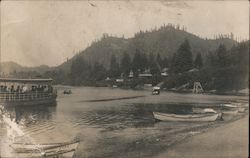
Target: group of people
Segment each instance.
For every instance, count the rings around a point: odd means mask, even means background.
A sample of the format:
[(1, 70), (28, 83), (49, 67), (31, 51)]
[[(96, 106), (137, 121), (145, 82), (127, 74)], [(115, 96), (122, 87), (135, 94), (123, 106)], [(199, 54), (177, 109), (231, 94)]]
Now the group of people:
[(48, 85), (30, 85), (32, 86), (24, 85), (19, 85), (15, 86), (13, 85), (9, 86), (5, 85), (0, 85), (0, 92), (7, 92), (12, 93), (17, 92), (21, 93), (30, 92), (52, 92), (53, 88), (52, 90), (52, 86)]

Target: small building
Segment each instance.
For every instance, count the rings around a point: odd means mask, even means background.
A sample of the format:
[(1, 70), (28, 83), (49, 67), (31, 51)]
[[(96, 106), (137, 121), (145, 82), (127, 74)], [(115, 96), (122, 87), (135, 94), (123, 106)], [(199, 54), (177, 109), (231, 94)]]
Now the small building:
[(161, 76), (166, 77), (168, 76), (168, 68), (163, 68), (161, 72)]
[(199, 70), (200, 69), (194, 68), (187, 71), (190, 72), (198, 72)]
[(131, 69), (128, 77), (129, 78), (133, 78), (134, 76), (134, 74), (132, 70)]
[(104, 80), (108, 81), (112, 80), (108, 77)]
[(142, 73), (137, 76), (145, 78), (143, 77), (148, 78), (152, 77), (152, 74), (151, 73)]
[(138, 76), (140, 77), (147, 78), (151, 78), (152, 76), (151, 72), (150, 74), (150, 69), (145, 69), (145, 71), (144, 72), (139, 74)]
[(166, 72), (161, 72), (161, 76), (166, 77), (168, 76), (168, 73)]
[(116, 79), (117, 84), (118, 83), (120, 83), (124, 82), (124, 79)]

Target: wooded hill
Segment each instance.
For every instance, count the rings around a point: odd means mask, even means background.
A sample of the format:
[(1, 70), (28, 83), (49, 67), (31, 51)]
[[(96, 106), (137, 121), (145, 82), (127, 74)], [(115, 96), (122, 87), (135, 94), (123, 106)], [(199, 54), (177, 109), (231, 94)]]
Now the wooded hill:
[(218, 39), (204, 39), (197, 36), (193, 34), (187, 32), (183, 29), (180, 29), (180, 27), (169, 24), (170, 25), (163, 26), (158, 29), (156, 28), (149, 31), (141, 31), (135, 34), (133, 38), (126, 39), (121, 37), (114, 37), (104, 34), (102, 38), (98, 41), (94, 41), (89, 47), (81, 51), (75, 56), (70, 60), (63, 63), (58, 69), (69, 71), (72, 62), (76, 57), (81, 57), (93, 65), (97, 62), (102, 65), (107, 69), (109, 68), (110, 64), (111, 56), (114, 54), (118, 61), (120, 61), (123, 53), (128, 53), (132, 57), (136, 52), (136, 50), (140, 52), (149, 55), (151, 52), (155, 55), (159, 54), (163, 58), (168, 57), (166, 58), (171, 59), (173, 55), (177, 50), (181, 43), (186, 39), (188, 40), (192, 49), (193, 57), (199, 52), (203, 57), (207, 56), (209, 52), (214, 52), (221, 43), (228, 49), (237, 44), (235, 40), (229, 38), (229, 36), (218, 35)]
[[(87, 48), (81, 51), (74, 56), (57, 67), (50, 68), (46, 71), (39, 73), (33, 69), (33, 73), (27, 72), (17, 72), (11, 76), (20, 77), (29, 76), (49, 77), (53, 78), (56, 84), (83, 85), (94, 86), (105, 86), (115, 84), (115, 79), (123, 77), (125, 81), (120, 87), (134, 88), (145, 83), (151, 83), (155, 85), (160, 82), (164, 83), (162, 88), (171, 89), (179, 89), (185, 85), (185, 88), (192, 88), (193, 82), (200, 81), (206, 90), (215, 90), (222, 91), (242, 89), (248, 87), (249, 41), (239, 43), (234, 40), (233, 35), (220, 35), (215, 39), (204, 39), (188, 32), (184, 29), (180, 29), (180, 27), (169, 24), (158, 29), (153, 29), (149, 31), (141, 31), (135, 34), (133, 38), (126, 39), (122, 37), (112, 37), (106, 34), (99, 40), (95, 41)], [(139, 73), (147, 72), (153, 75), (150, 80), (137, 78)], [(133, 71), (135, 77), (127, 83), (127, 79), (130, 71)], [(168, 77), (162, 77), (161, 72), (167, 68), (168, 70)], [(107, 78), (112, 79), (107, 83)], [(194, 72), (189, 70), (195, 69)]]

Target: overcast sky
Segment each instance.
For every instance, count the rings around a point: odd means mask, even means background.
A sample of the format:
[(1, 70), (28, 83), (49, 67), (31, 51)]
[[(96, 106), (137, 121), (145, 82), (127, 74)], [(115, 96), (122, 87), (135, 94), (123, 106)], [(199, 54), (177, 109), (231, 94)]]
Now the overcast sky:
[(35, 66), (44, 64), (52, 66), (58, 65), (74, 55), (77, 51), (85, 49), (92, 41), (101, 37), (103, 33), (119, 36), (123, 35), (127, 38), (131, 37), (140, 30), (146, 30), (166, 24), (171, 23), (187, 26), (187, 31), (203, 37), (213, 38), (214, 34), (224, 33), (232, 33), (245, 39), (249, 37), (249, 1), (243, 1), (169, 1), (138, 1), (134, 2), (128, 1), (40, 1), (1, 1), (1, 61), (13, 61), (26, 66)]

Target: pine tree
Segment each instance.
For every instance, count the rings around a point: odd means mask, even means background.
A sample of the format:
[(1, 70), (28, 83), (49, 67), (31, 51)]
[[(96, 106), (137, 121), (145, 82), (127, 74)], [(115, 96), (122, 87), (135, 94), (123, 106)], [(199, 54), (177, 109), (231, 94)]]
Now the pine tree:
[(163, 66), (163, 62), (161, 57), (160, 54), (157, 54), (157, 62), (162, 69)]
[(202, 57), (200, 53), (199, 52), (196, 56), (194, 63), (194, 66), (199, 69), (203, 66), (203, 62)]
[(121, 69), (122, 73), (124, 73), (127, 77), (129, 73), (131, 68), (131, 61), (130, 57), (128, 53), (123, 53), (123, 56), (121, 62)]
[(162, 67), (164, 68), (168, 68), (169, 66), (169, 62), (167, 57), (165, 57), (162, 61)]
[(90, 75), (91, 80), (99, 81), (105, 79), (106, 75), (106, 69), (102, 66), (104, 65), (102, 65), (97, 62), (95, 62), (95, 63), (92, 70), (91, 71), (91, 77)]
[(145, 53), (143, 53), (142, 52), (140, 61), (141, 67), (140, 68), (143, 72), (146, 68), (147, 70), (149, 66), (148, 64), (148, 60), (147, 57)]
[(112, 54), (110, 64), (109, 74), (111, 78), (112, 76), (112, 78), (120, 76), (120, 72), (119, 63), (118, 63), (114, 54)]
[(72, 61), (72, 64), (70, 70), (69, 77), (71, 80), (72, 84), (77, 85), (81, 84), (84, 81), (82, 80), (86, 80), (90, 74), (90, 65), (88, 65), (84, 59), (80, 56), (77, 56), (75, 60)]
[(133, 72), (138, 73), (138, 72), (141, 67), (140, 63), (141, 55), (140, 51), (137, 49), (132, 62), (132, 66)]
[(150, 69), (150, 71), (152, 74), (156, 74), (160, 72), (159, 68), (158, 68), (156, 60), (153, 53), (150, 53), (149, 56), (148, 60), (149, 58), (148, 65)]
[(174, 63), (173, 66), (174, 72), (179, 73), (181, 73), (189, 70), (193, 67), (192, 56), (191, 48), (188, 40), (185, 40), (180, 46), (178, 50), (177, 51), (176, 55), (174, 59)]
[(218, 50), (217, 48), (216, 53), (218, 58), (217, 62), (219, 63), (217, 63), (219, 67), (225, 67), (227, 64), (227, 51), (225, 45), (221, 45), (223, 44), (219, 45)]

